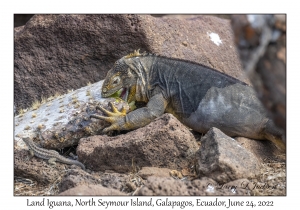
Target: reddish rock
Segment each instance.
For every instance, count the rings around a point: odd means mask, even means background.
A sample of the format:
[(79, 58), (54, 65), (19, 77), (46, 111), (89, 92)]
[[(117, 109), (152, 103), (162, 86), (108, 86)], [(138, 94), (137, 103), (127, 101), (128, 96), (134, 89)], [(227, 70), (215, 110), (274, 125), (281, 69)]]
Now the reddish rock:
[(79, 185), (79, 186), (72, 188), (61, 193), (58, 195), (65, 196), (115, 196), (126, 195), (126, 194), (117, 190), (104, 187), (100, 185)]
[(230, 182), (224, 184), (220, 184), (209, 178), (205, 177), (202, 177), (204, 178), (194, 180), (189, 183), (187, 183), (187, 185), (189, 189), (189, 193), (190, 195), (201, 196), (205, 195), (224, 196), (233, 196), (248, 195), (252, 195), (253, 193), (250, 189), (245, 189), (247, 184), (248, 182), (249, 184), (249, 180), (245, 179), (241, 179)]
[(100, 184), (99, 177), (94, 175), (92, 175), (82, 170), (76, 170), (72, 169), (74, 170), (68, 170), (64, 175), (62, 178), (61, 182), (59, 184), (59, 191), (62, 192), (80, 185), (91, 185)]
[(233, 35), (229, 20), (222, 19), (211, 16), (198, 16), (182, 18), (170, 17), (157, 18), (149, 15), (108, 15), (34, 15), (25, 26), (15, 28), (14, 41), (14, 99), (17, 110), (29, 107), (34, 100), (41, 100), (41, 96), (48, 97), (57, 92), (61, 94), (66, 93), (68, 89), (76, 89), (85, 85), (89, 82), (95, 82), (103, 79), (116, 60), (138, 49), (167, 56), (185, 59), (201, 63), (217, 69), (242, 80), (247, 80), (243, 75), (240, 62), (233, 41)]
[(252, 189), (247, 188), (247, 185), (251, 182), (247, 179), (239, 179), (227, 183), (223, 185), (220, 185), (220, 189), (221, 189), (228, 192), (227, 196), (228, 195), (245, 195), (249, 196), (250, 195), (254, 195)]
[(246, 82), (249, 82), (241, 69), (241, 64), (233, 41), (234, 35), (229, 20), (219, 18), (210, 16), (197, 15), (199, 16), (177, 18), (175, 17), (151, 18), (148, 16), (142, 16), (144, 21), (141, 25), (145, 31), (150, 47), (150, 51), (156, 53), (171, 57), (186, 59), (197, 62), (216, 69)]
[(73, 167), (77, 168), (79, 166), (72, 166), (64, 164), (57, 162), (55, 166), (49, 165), (47, 160), (44, 160), (40, 158), (34, 157), (30, 158), (29, 151), (24, 149), (20, 150), (18, 149), (14, 149), (14, 175), (17, 176), (25, 178), (29, 178), (45, 184), (52, 183), (61, 177), (66, 169), (69, 168), (73, 168)]
[(123, 192), (126, 187), (126, 183), (129, 179), (129, 177), (127, 174), (109, 173), (100, 173), (91, 172), (93, 173), (88, 173), (82, 170), (76, 170), (72, 169), (74, 170), (68, 170), (64, 175), (61, 180), (59, 184), (59, 192), (63, 192), (70, 189), (80, 185), (95, 185), (99, 184), (107, 188), (115, 189)]
[(263, 162), (269, 159), (274, 159), (278, 160), (278, 157), (279, 159), (284, 161), (285, 154), (283, 157), (282, 154), (276, 147), (273, 143), (269, 141), (259, 140), (254, 140), (243, 137), (236, 137), (235, 139), (239, 144), (250, 152), (254, 154), (260, 161), (261, 162)]
[(137, 192), (137, 195), (142, 196), (140, 195), (147, 196), (180, 196), (189, 195), (187, 187), (183, 181), (172, 179), (174, 178), (166, 178), (150, 176), (147, 180), (146, 184)]
[(185, 181), (177, 180), (170, 178), (166, 178), (150, 176), (147, 180), (142, 188), (138, 190), (137, 195), (150, 196), (182, 196), (186, 195), (195, 196), (218, 196), (223, 195), (223, 196), (246, 195), (250, 195), (252, 192), (248, 189), (244, 189), (246, 184), (250, 182), (246, 179), (238, 180), (224, 184), (219, 184), (215, 181), (209, 178), (205, 177), (191, 181)]
[(104, 173), (100, 175), (99, 179), (102, 186), (109, 188), (115, 189), (120, 191), (124, 191), (124, 187), (125, 189), (126, 183), (129, 179), (129, 175), (125, 174), (113, 173)]
[(205, 195), (215, 195), (215, 194), (218, 189), (219, 184), (217, 182), (210, 178), (206, 177), (201, 177), (203, 178), (192, 180), (194, 181), (187, 182), (186, 184), (189, 189), (189, 194), (194, 196)]
[(113, 137), (103, 136), (93, 136), (81, 139), (77, 148), (77, 152), (79, 159), (83, 160), (87, 168), (96, 171), (113, 170), (117, 172), (127, 172), (132, 170), (132, 166), (143, 167), (147, 166), (164, 167), (175, 169), (179, 168), (183, 168), (188, 166), (198, 148), (197, 144), (194, 137), (188, 129), (183, 125), (171, 114), (165, 114), (146, 126), (130, 132), (126, 134)]
[(141, 178), (146, 179), (151, 176), (162, 177), (170, 177), (170, 172), (171, 170), (167, 168), (148, 167), (143, 167), (138, 173), (138, 174)]
[(201, 140), (201, 146), (198, 152), (198, 173), (200, 177), (203, 176), (209, 177), (221, 184), (238, 179), (255, 177), (260, 171), (261, 162), (250, 152), (244, 148), (236, 141), (233, 138), (229, 137), (216, 128), (211, 128)]

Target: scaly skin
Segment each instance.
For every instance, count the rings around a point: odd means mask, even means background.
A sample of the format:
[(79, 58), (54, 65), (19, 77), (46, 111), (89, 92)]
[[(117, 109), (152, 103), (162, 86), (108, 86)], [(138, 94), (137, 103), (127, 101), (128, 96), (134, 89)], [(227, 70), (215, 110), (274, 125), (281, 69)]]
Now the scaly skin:
[(198, 132), (205, 133), (212, 127), (218, 128), (226, 134), (230, 136), (242, 136), (254, 139), (267, 139), (275, 143), (278, 148), (285, 150), (285, 145), (282, 140), (283, 136), (281, 132), (273, 125), (272, 121), (268, 118), (264, 109), (257, 97), (255, 91), (248, 85), (230, 76), (200, 64), (182, 60), (163, 57), (151, 54), (140, 54), (137, 50), (135, 52), (116, 61), (113, 68), (109, 71), (103, 83), (102, 92), (102, 97), (109, 97), (116, 93), (125, 100), (146, 102), (148, 106), (131, 111), (126, 115), (116, 112), (110, 113), (102, 109), (109, 117), (97, 116), (96, 115), (90, 116), (110, 122), (112, 125), (104, 129), (104, 132), (115, 130), (132, 130), (149, 124), (152, 120), (166, 112), (173, 114), (176, 117), (184, 124)]

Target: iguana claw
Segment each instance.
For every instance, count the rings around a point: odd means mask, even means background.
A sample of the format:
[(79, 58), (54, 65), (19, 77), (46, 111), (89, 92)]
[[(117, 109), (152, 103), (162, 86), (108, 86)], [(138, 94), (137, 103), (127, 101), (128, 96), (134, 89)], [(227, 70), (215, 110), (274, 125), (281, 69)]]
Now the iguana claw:
[(109, 131), (115, 130), (119, 130), (121, 129), (121, 125), (124, 124), (124, 116), (126, 116), (126, 110), (123, 106), (121, 111), (119, 111), (110, 101), (109, 105), (111, 106), (112, 112), (107, 110), (100, 106), (97, 106), (96, 109), (99, 109), (107, 115), (108, 116), (102, 116), (93, 114), (89, 117), (92, 118), (101, 119), (111, 123), (111, 125), (103, 130), (104, 133), (106, 133)]
[(119, 111), (118, 110), (113, 104), (114, 103), (109, 102), (110, 107), (111, 105), (112, 112), (109, 111), (100, 106), (97, 106), (96, 109), (99, 109), (104, 112), (107, 116), (111, 117), (115, 117), (126, 116), (126, 110), (123, 106), (121, 112)]

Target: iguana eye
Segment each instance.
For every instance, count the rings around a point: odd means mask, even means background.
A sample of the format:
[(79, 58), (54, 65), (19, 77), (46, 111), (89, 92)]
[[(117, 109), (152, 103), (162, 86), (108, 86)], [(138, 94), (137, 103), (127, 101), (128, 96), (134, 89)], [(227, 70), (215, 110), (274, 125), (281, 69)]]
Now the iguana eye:
[(115, 77), (112, 82), (113, 85), (115, 85), (119, 83), (120, 81), (120, 77)]

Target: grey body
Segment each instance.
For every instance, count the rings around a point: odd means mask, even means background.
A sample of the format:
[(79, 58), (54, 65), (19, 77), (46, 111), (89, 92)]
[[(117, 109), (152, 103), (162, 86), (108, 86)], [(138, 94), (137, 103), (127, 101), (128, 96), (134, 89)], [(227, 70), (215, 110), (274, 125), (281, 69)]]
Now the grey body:
[(264, 126), (268, 120), (265, 111), (260, 102), (256, 98), (255, 93), (251, 87), (240, 84), (239, 83), (222, 88), (213, 87), (209, 89), (204, 97), (199, 104), (196, 111), (192, 112), (188, 118), (183, 118), (182, 120), (185, 124), (193, 129), (202, 133), (206, 133), (212, 126), (220, 129), (230, 136), (243, 136), (256, 139), (263, 139), (264, 137), (262, 134)]
[[(152, 57), (152, 64), (149, 68), (149, 87), (147, 95), (151, 99), (155, 94), (158, 86), (164, 97), (169, 102), (164, 112), (169, 112), (174, 115), (183, 123), (194, 130), (205, 134), (212, 126), (220, 129), (229, 136), (243, 136), (251, 138), (260, 139), (264, 138), (261, 132), (263, 126), (268, 120), (264, 109), (257, 97), (252, 87), (236, 79), (208, 67), (190, 62), (184, 62), (180, 60), (163, 58), (164, 57)], [(147, 63), (146, 59), (151, 59), (150, 58), (139, 58), (141, 63)]]

